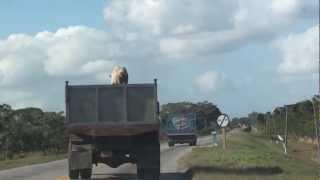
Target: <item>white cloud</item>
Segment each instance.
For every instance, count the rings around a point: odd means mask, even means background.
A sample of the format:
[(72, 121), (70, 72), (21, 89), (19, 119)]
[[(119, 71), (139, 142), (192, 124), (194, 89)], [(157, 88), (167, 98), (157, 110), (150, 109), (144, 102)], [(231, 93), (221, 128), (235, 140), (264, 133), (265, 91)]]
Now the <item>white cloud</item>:
[(107, 33), (90, 28), (79, 26), (81, 27), (74, 27), (64, 28), (59, 30), (55, 33), (48, 34), (44, 35), (40, 35), (36, 36), (38, 40), (43, 41), (48, 41), (47, 47), (46, 51), (48, 58), (44, 63), (45, 70), (51, 75), (75, 75), (92, 73), (97, 71), (88, 71), (88, 62), (92, 69), (92, 62), (98, 62), (103, 65), (100, 69), (106, 68), (108, 69), (112, 63), (110, 63), (118, 52), (118, 48), (116, 44), (112, 42)]
[(218, 85), (218, 81), (222, 80), (221, 79), (218, 74), (214, 71), (208, 71), (204, 73), (199, 75), (195, 78), (195, 83), (198, 89), (199, 89), (203, 92), (207, 92), (206, 93), (210, 92), (215, 91)]
[(73, 26), (75, 27), (62, 28), (54, 32), (41, 32), (33, 36), (19, 34), (9, 36), (7, 39), (0, 41), (0, 68), (3, 77), (1, 83), (18, 82), (21, 80), (25, 81), (28, 76), (32, 76), (33, 79), (35, 75), (56, 76), (77, 76), (86, 74), (86, 75), (109, 70), (114, 65), (114, 57), (119, 55), (118, 46), (109, 39), (107, 33), (83, 26)]
[[(50, 106), (50, 98), (46, 99), (45, 97), (50, 95), (41, 92), (58, 93), (53, 87), (63, 86), (63, 80), (69, 80), (78, 81), (82, 79), (84, 81), (91, 79), (92, 81), (107, 82), (107, 76), (111, 71), (112, 66), (117, 62), (117, 58), (121, 55), (117, 42), (109, 37), (108, 33), (83, 26), (72, 26), (65, 28), (61, 28), (54, 32), (40, 32), (33, 36), (24, 34), (13, 34), (0, 41), (0, 88), (1, 92), (7, 92), (0, 94), (1, 101), (9, 101), (9, 103), (19, 105), (27, 104), (32, 105), (43, 105)], [(60, 93), (59, 97), (64, 98)]]
[(33, 76), (31, 72), (33, 72), (35, 77), (42, 71), (42, 67), (41, 61), (44, 57), (44, 53), (40, 51), (42, 45), (33, 40), (32, 37), (26, 35), (20, 34), (10, 35), (6, 40), (0, 40), (0, 70), (2, 73), (2, 78), (0, 82), (0, 85), (11, 85), (15, 83), (19, 83), (26, 82), (30, 81)]
[[(114, 0), (109, 1), (109, 2), (104, 10), (104, 16), (108, 24), (109, 23), (119, 25), (122, 27), (126, 27), (126, 30), (141, 30), (145, 33), (148, 32), (157, 35), (171, 33), (184, 33), (190, 31), (190, 26), (204, 30), (220, 29), (230, 25), (230, 20), (227, 16), (229, 11), (233, 9), (236, 5), (236, 0), (231, 0), (227, 1), (221, 0), (214, 0), (216, 1), (208, 0), (197, 1), (189, 0), (184, 1), (170, 0), (126, 0), (122, 1)], [(180, 31), (176, 29), (186, 29), (187, 26), (188, 31)], [(228, 6), (228, 12), (223, 8)], [(226, 18), (221, 18), (222, 15)]]
[(196, 33), (188, 35), (181, 37), (172, 37), (164, 38), (160, 40), (160, 50), (165, 56), (180, 58), (185, 56), (200, 55), (223, 52), (227, 50), (232, 49), (236, 46), (243, 42), (242, 35), (237, 32), (229, 31), (220, 31), (218, 32), (206, 32)]
[(117, 26), (127, 25), (128, 22), (130, 22), (130, 25), (134, 27), (131, 28), (141, 27), (149, 30), (154, 33), (159, 33), (160, 29), (160, 17), (162, 13), (162, 9), (161, 7), (165, 1), (143, 0), (133, 0), (131, 1), (111, 1), (106, 7), (104, 11), (104, 17), (109, 23), (113, 23)]
[(194, 31), (195, 31), (195, 27), (191, 24), (186, 24), (184, 25), (179, 25), (172, 30), (172, 33), (175, 34), (183, 34), (190, 33)]
[[(210, 64), (209, 59), (215, 59), (217, 53), (222, 53), (242, 47), (248, 43), (264, 40), (272, 41), (275, 36), (289, 32), (291, 27), (300, 27), (302, 18), (314, 18), (318, 13), (318, 4), (314, 4), (314, 1), (296, 0), (205, 0), (198, 1), (188, 0), (108, 0), (103, 13), (107, 24), (107, 32), (83, 26), (73, 26), (61, 28), (54, 32), (46, 31), (33, 35), (21, 34), (13, 34), (0, 41), (0, 103), (5, 102), (18, 106), (29, 105), (43, 106), (63, 110), (63, 82), (69, 79), (72, 83), (107, 82), (108, 73), (113, 65), (118, 63), (127, 67), (130, 74), (130, 82), (148, 81), (154, 77), (158, 77), (159, 81), (171, 85), (176, 85), (176, 82), (183, 81), (183, 89), (188, 89), (190, 77), (195, 78), (193, 73), (203, 70), (201, 66)], [(220, 74), (214, 71), (207, 71), (191, 81), (203, 92), (213, 92), (221, 87), (232, 88), (225, 80), (224, 74)], [(166, 89), (162, 96), (168, 98), (171, 90), (172, 99), (177, 93), (171, 89)], [(187, 77), (178, 77), (176, 69), (180, 69), (183, 73), (192, 71)], [(181, 61), (172, 61), (172, 57), (182, 60), (188, 60), (188, 64)], [(287, 54), (286, 48), (282, 48), (283, 54)], [(165, 61), (172, 64), (161, 63)]]
[(114, 64), (112, 61), (99, 60), (95, 60), (97, 61), (92, 61), (88, 62), (82, 66), (82, 67), (81, 71), (85, 73), (89, 73), (89, 74), (93, 73), (107, 71), (105, 70), (111, 67), (115, 65)]
[(290, 14), (298, 10), (299, 1), (297, 0), (273, 0), (271, 4), (271, 8), (273, 11), (274, 12), (280, 14)]
[(319, 59), (319, 28), (320, 27), (316, 26), (309, 29), (302, 33), (290, 34), (288, 37), (276, 40), (274, 43), (274, 47), (280, 52), (281, 58), (281, 62), (278, 69), (281, 74), (286, 74), (313, 73), (317, 71), (317, 67)]
[(295, 23), (308, 14), (312, 14), (312, 19), (317, 12), (318, 3), (312, 1), (298, 0), (231, 0), (227, 1), (221, 0), (204, 0), (200, 1), (188, 0), (184, 1), (176, 0), (124, 0), (126, 1), (110, 0), (103, 12), (107, 23), (112, 24), (115, 29), (124, 31), (124, 33), (137, 32), (145, 35), (148, 34), (155, 40), (154, 43), (159, 43), (160, 51), (162, 55), (179, 58), (192, 55), (203, 55), (228, 51), (242, 46), (250, 42), (260, 40), (273, 39), (266, 37), (271, 37), (282, 29), (288, 28)]

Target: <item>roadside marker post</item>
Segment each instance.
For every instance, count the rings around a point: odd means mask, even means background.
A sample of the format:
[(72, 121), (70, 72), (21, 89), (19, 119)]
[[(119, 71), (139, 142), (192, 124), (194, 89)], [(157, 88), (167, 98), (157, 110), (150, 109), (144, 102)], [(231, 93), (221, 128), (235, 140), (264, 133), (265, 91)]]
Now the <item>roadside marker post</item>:
[(216, 131), (212, 131), (211, 133), (213, 140), (213, 145), (214, 147), (218, 146), (218, 142), (217, 133)]

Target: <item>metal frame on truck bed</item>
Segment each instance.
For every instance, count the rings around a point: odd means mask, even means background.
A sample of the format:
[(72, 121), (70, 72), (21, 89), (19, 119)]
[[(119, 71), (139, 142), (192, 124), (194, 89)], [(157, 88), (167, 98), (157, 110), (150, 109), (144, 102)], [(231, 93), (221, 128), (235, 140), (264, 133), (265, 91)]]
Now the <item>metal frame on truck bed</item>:
[(90, 178), (92, 173), (92, 164), (104, 163), (112, 167), (117, 167), (122, 164), (129, 162), (137, 164), (137, 168), (138, 178), (159, 180), (160, 170), (159, 120), (159, 108), (157, 96), (157, 81), (154, 79), (154, 83), (146, 84), (110, 85), (69, 85), (68, 81), (65, 86), (66, 112), (66, 128), (69, 135), (69, 151), (68, 155), (69, 167), (69, 175), (71, 179), (84, 178)]

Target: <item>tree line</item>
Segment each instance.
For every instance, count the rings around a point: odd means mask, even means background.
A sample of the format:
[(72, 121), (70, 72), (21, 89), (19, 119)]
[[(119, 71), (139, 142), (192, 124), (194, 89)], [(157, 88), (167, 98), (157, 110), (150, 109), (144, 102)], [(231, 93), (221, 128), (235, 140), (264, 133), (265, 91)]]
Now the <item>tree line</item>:
[[(67, 141), (64, 126), (64, 121), (65, 117), (63, 112), (45, 112), (38, 108), (34, 108), (12, 109), (10, 105), (2, 104), (0, 107), (0, 160), (7, 159), (11, 159), (18, 155), (31, 152), (55, 153), (64, 152), (67, 147)], [(287, 125), (287, 132), (289, 136), (298, 137), (314, 137), (315, 125), (314, 118), (318, 119), (319, 115), (318, 111), (314, 112), (314, 106), (317, 111), (318, 103), (313, 104), (309, 101), (303, 101), (288, 106), (275, 108), (272, 112), (267, 112), (263, 113), (255, 112), (250, 113), (247, 117), (233, 118), (230, 127), (236, 127), (240, 124), (244, 124), (251, 127), (260, 133), (271, 136), (274, 135), (284, 135)], [(211, 102), (206, 101), (197, 103), (189, 102), (184, 102), (170, 103), (162, 105), (160, 113), (161, 127), (165, 127), (170, 115), (180, 113), (188, 113), (192, 112), (197, 114), (197, 129), (200, 134), (207, 134), (211, 131), (217, 128), (216, 119), (221, 113), (218, 107)], [(286, 122), (287, 115), (287, 124)]]
[(197, 117), (196, 121), (197, 129), (200, 134), (207, 134), (211, 132), (211, 130), (213, 130), (217, 128), (216, 120), (221, 113), (220, 109), (214, 104), (212, 102), (204, 101), (203, 102), (199, 102), (195, 103), (191, 102), (183, 102), (171, 103), (165, 104), (161, 106), (160, 116), (162, 128), (163, 126), (164, 128), (171, 115), (178, 114), (183, 113), (181, 114), (192, 113), (196, 113)]
[[(39, 108), (32, 108), (32, 107), (20, 109), (13, 109), (10, 105), (4, 104), (0, 105), (0, 160), (11, 159), (17, 156), (22, 156), (27, 153), (36, 152), (43, 152), (44, 154), (51, 153), (58, 153), (65, 152), (67, 147), (67, 138), (64, 127), (64, 123), (65, 117), (63, 112), (45, 112)], [(216, 128), (216, 119), (221, 113), (217, 106), (210, 102), (205, 101), (196, 103), (188, 102), (169, 103), (161, 106), (160, 117), (162, 126), (168, 121), (168, 117), (172, 114), (179, 113), (188, 113), (192, 112), (197, 114), (197, 130), (203, 134), (207, 134), (212, 130)]]
[(11, 159), (18, 155), (20, 156), (26, 153), (35, 152), (43, 152), (44, 154), (52, 152), (57, 153), (65, 151), (67, 146), (66, 143), (67, 142), (64, 129), (64, 120), (65, 118), (63, 112), (45, 112), (38, 108), (34, 108), (12, 109), (10, 105), (2, 104), (0, 107), (0, 160)]
[(233, 125), (242, 124), (247, 124), (253, 127), (257, 131), (262, 134), (269, 136), (278, 135), (285, 135), (286, 133), (290, 136), (295, 138), (302, 137), (314, 137), (315, 133), (316, 126), (315, 119), (318, 120), (319, 118), (319, 111), (318, 109), (319, 105), (318, 103), (307, 100), (284, 106), (277, 107), (271, 112), (259, 113), (261, 112), (255, 112), (249, 113), (247, 117), (237, 118), (233, 118)]

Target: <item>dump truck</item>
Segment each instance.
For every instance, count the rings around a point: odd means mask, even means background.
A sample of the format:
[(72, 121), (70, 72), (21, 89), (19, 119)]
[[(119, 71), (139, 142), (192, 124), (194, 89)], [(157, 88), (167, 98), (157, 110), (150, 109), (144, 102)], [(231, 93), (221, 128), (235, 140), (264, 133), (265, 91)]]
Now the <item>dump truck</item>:
[(169, 116), (167, 123), (166, 128), (168, 139), (168, 146), (171, 147), (175, 145), (176, 144), (180, 144), (187, 143), (191, 146), (195, 146), (197, 144), (196, 123), (196, 113), (187, 113), (185, 114), (177, 114)]
[(68, 160), (69, 175), (70, 179), (89, 179), (92, 175), (92, 168), (99, 163), (103, 163), (113, 168), (115, 168), (125, 163), (133, 163), (137, 165), (137, 174), (139, 179), (152, 180), (158, 180), (160, 175), (160, 165), (159, 122), (159, 105), (157, 97), (157, 82), (155, 79), (153, 83), (145, 84), (111, 85), (71, 85), (66, 81), (65, 88), (66, 118), (66, 129), (69, 137)]

